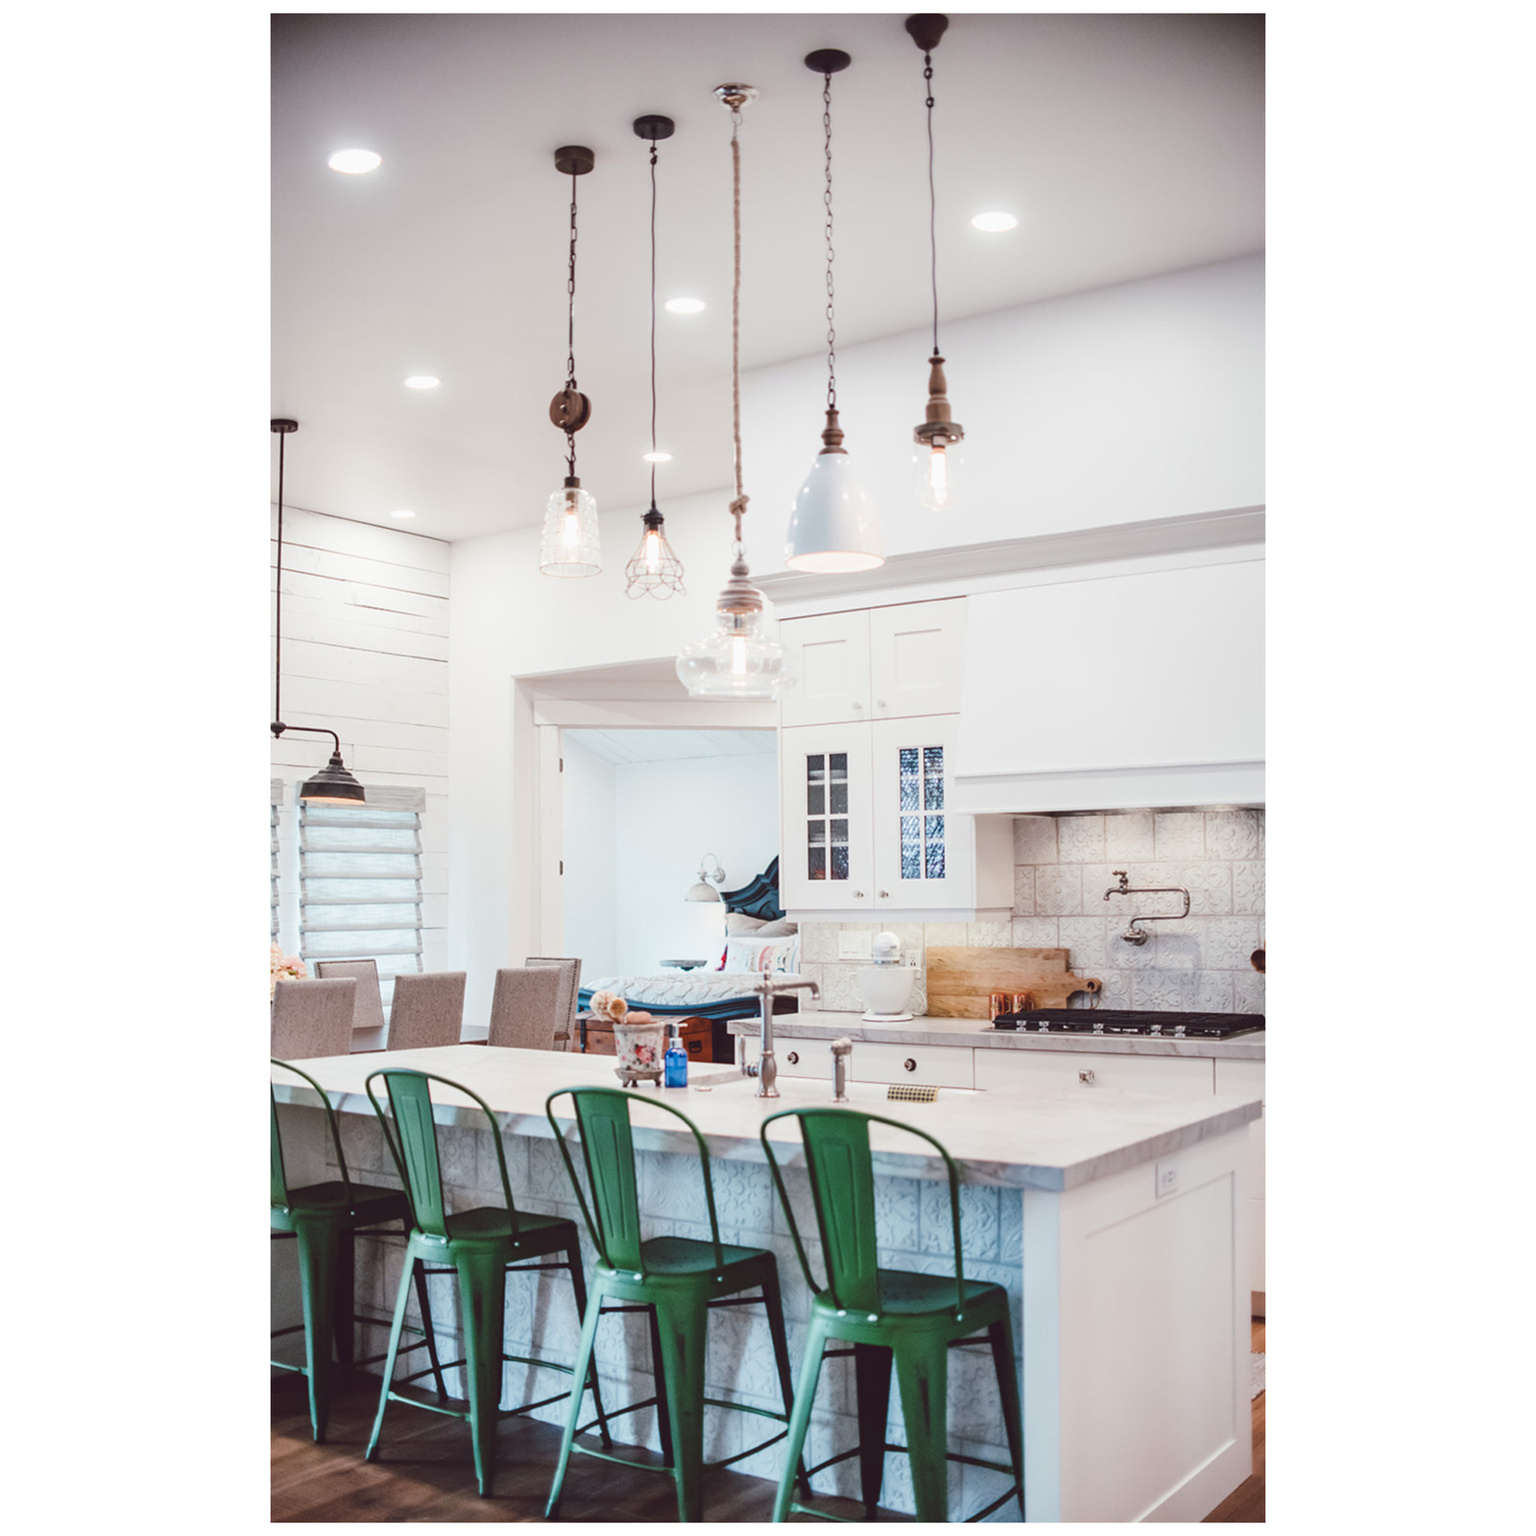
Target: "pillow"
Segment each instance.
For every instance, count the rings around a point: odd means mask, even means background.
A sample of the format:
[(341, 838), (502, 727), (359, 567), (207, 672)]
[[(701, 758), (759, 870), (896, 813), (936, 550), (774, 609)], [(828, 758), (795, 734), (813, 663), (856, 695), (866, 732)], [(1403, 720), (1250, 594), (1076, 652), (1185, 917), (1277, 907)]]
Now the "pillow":
[(780, 918), (768, 922), (754, 931), (758, 939), (766, 939), (790, 936), (797, 934), (798, 926), (796, 922), (785, 918)]
[(745, 936), (753, 934), (769, 925), (767, 920), (740, 913), (727, 913), (726, 922), (726, 933), (728, 937)]
[(729, 973), (765, 973), (782, 974), (796, 971), (799, 957), (799, 937), (763, 942), (755, 935), (727, 940), (726, 953), (722, 970)]

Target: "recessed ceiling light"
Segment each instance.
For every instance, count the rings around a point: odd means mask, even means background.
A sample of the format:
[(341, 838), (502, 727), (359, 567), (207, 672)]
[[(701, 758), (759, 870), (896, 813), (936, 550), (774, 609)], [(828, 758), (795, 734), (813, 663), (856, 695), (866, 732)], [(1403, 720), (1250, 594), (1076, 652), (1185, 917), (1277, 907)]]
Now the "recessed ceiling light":
[(412, 375), (403, 381), (405, 386), (414, 389), (423, 390), (437, 388), (441, 381), (438, 377), (427, 375)]
[(373, 171), (382, 163), (382, 157), (375, 152), (365, 149), (353, 148), (341, 150), (331, 155), (327, 163), (331, 169), (346, 174), (361, 174)]
[(394, 518), (401, 519), (411, 519), (416, 515), (413, 510), (405, 509), (396, 509), (391, 514)]
[(705, 302), (695, 298), (681, 297), (667, 300), (664, 306), (667, 311), (676, 314), (693, 314), (701, 312), (706, 308)]
[(977, 229), (986, 232), (1006, 232), (1018, 226), (1018, 218), (1010, 213), (999, 211), (982, 212), (973, 217), (970, 222)]
[(644, 461), (655, 463), (661, 463), (670, 461), (673, 457), (670, 453), (663, 451), (647, 452), (642, 456)]

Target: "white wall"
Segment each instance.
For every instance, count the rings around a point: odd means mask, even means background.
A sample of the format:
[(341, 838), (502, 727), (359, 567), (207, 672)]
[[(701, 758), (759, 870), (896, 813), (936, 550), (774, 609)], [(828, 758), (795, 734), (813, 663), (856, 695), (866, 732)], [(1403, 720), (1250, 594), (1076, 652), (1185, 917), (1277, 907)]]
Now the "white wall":
[[(1262, 504), (1262, 257), (1250, 257), (959, 322), (944, 328), (952, 399), (967, 432), (969, 487), (966, 508), (944, 520), (919, 513), (906, 487), (910, 430), (926, 402), (921, 335), (845, 347), (839, 351), (840, 396), (851, 447), (881, 507), (889, 552), (895, 553)], [(537, 806), (514, 786), (534, 781), (532, 710), (516, 696), (515, 677), (670, 655), (706, 630), (729, 556), (725, 490), (666, 504), (668, 533), (688, 569), (688, 597), (666, 603), (630, 602), (623, 595), (622, 565), (638, 538), (640, 507), (603, 515), (604, 573), (588, 581), (556, 582), (537, 573), (537, 527), (456, 542), (451, 549), (453, 631), (450, 700), (454, 718), (450, 963), (476, 976), (532, 951), (537, 922), (529, 873), (537, 862)], [(822, 362), (812, 359), (748, 373), (743, 379), (749, 554), (759, 572), (779, 568), (789, 503), (819, 444)], [(547, 492), (543, 478), (508, 491), (540, 505)]]
[[(427, 791), (422, 817), (424, 968), (441, 970), (447, 962), (449, 796), (449, 545), (443, 541), (284, 507), (281, 716), (287, 725), (324, 727), (338, 733), (345, 765), (366, 785), (411, 785)], [(299, 888), (293, 786), (327, 761), (333, 745), (326, 736), (287, 733), (271, 745), (272, 777), (285, 781), (282, 827), (282, 941), (286, 953), (298, 953)], [(271, 573), (276, 591), (276, 506), (272, 507)]]
[(564, 765), (563, 802), (563, 954), (582, 957), (584, 983), (599, 975), (612, 974), (617, 968), (617, 849), (615, 833), (615, 766), (588, 751), (573, 734), (565, 733), (561, 748)]
[(778, 849), (777, 754), (727, 756), (620, 765), (615, 769), (618, 901), (617, 918), (617, 972), (625, 974), (653, 972), (663, 958), (718, 958), (724, 939), (724, 907), (717, 903), (688, 903), (681, 898), (696, 879), (702, 854), (714, 852), (725, 872), (724, 889), (743, 886), (772, 860)]

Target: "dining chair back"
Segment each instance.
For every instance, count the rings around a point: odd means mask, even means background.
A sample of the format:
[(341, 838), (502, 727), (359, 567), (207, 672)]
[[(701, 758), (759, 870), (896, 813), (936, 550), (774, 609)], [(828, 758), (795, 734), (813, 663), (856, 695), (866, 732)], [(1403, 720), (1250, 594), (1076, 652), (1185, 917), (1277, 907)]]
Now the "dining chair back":
[(576, 1034), (576, 1020), (582, 963), (579, 957), (530, 957), (525, 958), (525, 967), (547, 967), (559, 969), (565, 979), (557, 1004), (560, 1022), (557, 1026), (555, 1049), (571, 1050)]
[(396, 976), (386, 1047), (389, 1051), (455, 1045), (460, 1044), (467, 972), (404, 974)]
[(559, 1010), (565, 980), (563, 973), (551, 967), (530, 966), (501, 968), (497, 970), (487, 1042), (489, 1046), (545, 1050), (558, 1049), (557, 1033), (565, 1025)]
[(344, 960), (318, 960), (313, 964), (316, 978), (327, 979), (351, 977), (357, 981), (353, 1022), (354, 1030), (372, 1029), (382, 1031), (385, 1023), (376, 961), (372, 958)]
[(292, 1060), (350, 1054), (357, 980), (349, 978), (278, 980), (274, 987), (271, 1014), (271, 1054), (283, 1060)]

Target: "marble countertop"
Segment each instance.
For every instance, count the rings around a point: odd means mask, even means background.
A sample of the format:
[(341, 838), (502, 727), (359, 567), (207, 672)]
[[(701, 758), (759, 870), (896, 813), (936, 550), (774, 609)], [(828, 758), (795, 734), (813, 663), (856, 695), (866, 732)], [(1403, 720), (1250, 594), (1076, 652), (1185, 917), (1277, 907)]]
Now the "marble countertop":
[[(1184, 1096), (1101, 1089), (1089, 1097), (1060, 1088), (940, 1089), (934, 1103), (888, 1103), (882, 1085), (853, 1084), (850, 1106), (910, 1123), (932, 1133), (959, 1163), (965, 1181), (1061, 1192), (1237, 1129), (1260, 1116), (1261, 1100), (1242, 1093)], [(462, 1083), (489, 1103), (504, 1133), (548, 1138), (553, 1134), (545, 1113), (545, 1097), (564, 1086), (615, 1084), (612, 1058), (462, 1045), (378, 1055), (307, 1059), (300, 1065), (326, 1089), (339, 1111), (373, 1114), (363, 1086), (368, 1075), (386, 1065), (433, 1072)], [(690, 1085), (684, 1090), (641, 1089), (689, 1116), (705, 1136), (712, 1156), (762, 1163), (758, 1131), (764, 1117), (778, 1110), (827, 1103), (829, 1087), (821, 1081), (779, 1078), (780, 1098), (757, 1100), (754, 1082), (723, 1066), (690, 1068)], [(900, 1176), (944, 1177), (943, 1161), (910, 1135), (877, 1125), (870, 1136), (878, 1171)], [(691, 1152), (693, 1138), (670, 1115), (638, 1106), (634, 1115), (636, 1145), (642, 1150)], [(468, 1098), (440, 1085), (435, 1091), (441, 1123), (484, 1126), (484, 1117)], [(272, 1068), (279, 1101), (315, 1105), (317, 1096), (306, 1085)], [(786, 1163), (800, 1161), (793, 1123), (777, 1126), (771, 1137), (786, 1142)], [(557, 1117), (569, 1121), (569, 1099), (557, 1104)]]
[[(834, 1039), (844, 1036), (856, 1042), (1067, 1052), (1093, 1052), (1147, 1056), (1178, 1056), (1263, 1061), (1265, 1057), (1265, 1031), (1226, 1039), (1168, 1039), (1138, 1036), (1055, 1035), (993, 1029), (987, 1021), (921, 1016), (902, 1024), (867, 1024), (855, 1013), (804, 1010), (794, 1015), (774, 1015), (774, 1038), (779, 1039)], [(761, 1029), (758, 1019), (743, 1019), (730, 1022), (729, 1033), (757, 1039)]]

